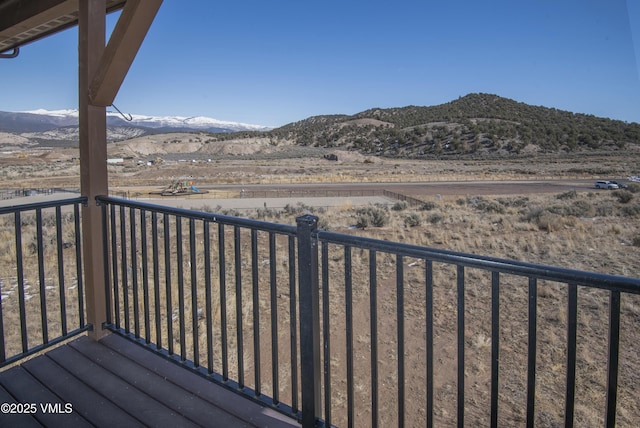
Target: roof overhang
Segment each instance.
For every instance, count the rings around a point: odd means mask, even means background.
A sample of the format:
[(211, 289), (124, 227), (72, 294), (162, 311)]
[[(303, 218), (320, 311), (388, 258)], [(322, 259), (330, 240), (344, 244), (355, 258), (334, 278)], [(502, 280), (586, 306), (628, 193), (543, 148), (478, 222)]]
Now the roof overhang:
[[(78, 25), (79, 2), (84, 0), (0, 0), (0, 53), (12, 51), (16, 52), (19, 47), (63, 30)], [(123, 8), (128, 0), (106, 0), (106, 12), (112, 12)]]

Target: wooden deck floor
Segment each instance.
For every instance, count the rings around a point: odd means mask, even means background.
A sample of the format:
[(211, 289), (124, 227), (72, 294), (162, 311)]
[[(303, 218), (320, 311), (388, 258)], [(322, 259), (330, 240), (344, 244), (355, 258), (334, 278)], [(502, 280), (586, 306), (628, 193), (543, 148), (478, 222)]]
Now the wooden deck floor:
[[(35, 426), (55, 427), (96, 426), (122, 427), (137, 426), (187, 427), (192, 426), (219, 427), (298, 427), (298, 422), (275, 411), (261, 406), (174, 364), (117, 335), (111, 335), (99, 342), (82, 337), (0, 373), (0, 403), (36, 404), (26, 410), (35, 410), (35, 414), (6, 414), (6, 404), (0, 414), (0, 426), (24, 427)], [(47, 403), (51, 404), (48, 409), (41, 408)], [(15, 404), (13, 410), (19, 410)]]

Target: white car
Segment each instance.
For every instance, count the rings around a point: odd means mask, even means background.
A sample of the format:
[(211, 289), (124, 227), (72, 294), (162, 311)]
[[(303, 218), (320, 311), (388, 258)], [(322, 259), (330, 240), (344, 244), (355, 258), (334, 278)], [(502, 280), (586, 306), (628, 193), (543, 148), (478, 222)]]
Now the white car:
[(613, 183), (609, 181), (600, 180), (595, 182), (595, 188), (600, 189), (617, 189), (620, 187), (615, 183)]

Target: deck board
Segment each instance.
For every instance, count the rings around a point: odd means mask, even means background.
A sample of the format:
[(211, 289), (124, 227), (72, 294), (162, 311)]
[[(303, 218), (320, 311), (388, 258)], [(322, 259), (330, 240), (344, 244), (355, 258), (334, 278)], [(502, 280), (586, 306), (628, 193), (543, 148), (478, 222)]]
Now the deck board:
[(123, 379), (137, 379), (134, 387), (172, 410), (177, 414), (187, 415), (196, 424), (205, 426), (213, 420), (224, 426), (250, 427), (250, 425), (206, 401), (165, 379), (161, 379), (158, 374), (110, 349), (105, 353), (104, 346), (87, 341), (79, 341), (71, 344), (70, 346), (80, 352), (86, 357), (93, 361), (100, 361), (102, 367), (119, 377)]
[(174, 364), (149, 352), (140, 346), (130, 346), (129, 342), (116, 335), (110, 335), (100, 342), (106, 346), (142, 364), (150, 370), (158, 374), (164, 378), (192, 392), (216, 406), (221, 407), (234, 414), (240, 414), (247, 413), (248, 421), (255, 426), (294, 427), (300, 426), (296, 421), (268, 408), (264, 408), (259, 412), (246, 412), (247, 406), (259, 406), (236, 394), (228, 391), (199, 376), (189, 373), (190, 376), (185, 376), (185, 370)]
[(25, 404), (36, 404), (36, 411), (32, 415), (39, 423), (45, 426), (91, 427), (92, 425), (80, 415), (76, 413), (49, 413), (40, 411), (39, 406), (45, 403), (64, 405), (65, 403), (51, 390), (46, 386), (41, 383), (22, 367), (16, 366), (2, 373), (0, 377), (0, 383), (15, 399), (18, 403)]
[(64, 402), (73, 404), (73, 410), (81, 415), (95, 426), (105, 426), (111, 424), (115, 426), (140, 427), (144, 426), (143, 422), (137, 420), (103, 396), (74, 376), (50, 358), (42, 358), (29, 361), (23, 364), (24, 368), (55, 392)]
[(73, 404), (73, 413), (48, 414), (41, 411), (40, 407), (35, 415), (0, 415), (0, 427), (5, 426), (168, 426), (255, 427), (300, 427), (297, 421), (245, 398), (176, 365), (132, 342), (116, 335), (111, 335), (97, 343), (84, 336), (0, 373), (0, 402), (47, 403)]
[[(17, 427), (22, 427), (26, 428), (35, 427), (42, 427), (34, 418), (27, 414), (17, 413), (15, 414), (3, 414), (0, 417), (0, 426)], [(18, 401), (8, 392), (4, 388), (0, 386), (0, 403), (17, 403)]]

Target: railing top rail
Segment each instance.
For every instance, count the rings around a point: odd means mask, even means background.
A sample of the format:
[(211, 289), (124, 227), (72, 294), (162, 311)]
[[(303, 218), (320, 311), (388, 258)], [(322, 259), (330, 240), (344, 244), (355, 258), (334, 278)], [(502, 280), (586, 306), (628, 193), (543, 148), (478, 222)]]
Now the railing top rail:
[(273, 223), (218, 214), (180, 208), (169, 207), (160, 205), (107, 196), (96, 196), (97, 203), (111, 204), (161, 213), (174, 215), (186, 218), (209, 221), (219, 223), (238, 226), (282, 234), (289, 235), (295, 235), (296, 231), (296, 226)]
[(81, 204), (86, 205), (88, 201), (87, 197), (77, 197), (73, 198), (60, 199), (48, 201), (24, 204), (10, 205), (11, 206), (0, 207), (0, 215), (5, 214), (14, 213), (20, 211), (29, 211), (37, 209), (49, 208), (53, 207), (69, 205)]
[(635, 278), (576, 270), (484, 256), (438, 249), (336, 233), (319, 230), (315, 233), (319, 240), (329, 243), (368, 249), (389, 253), (453, 264), (528, 277), (532, 277), (554, 281), (636, 294), (640, 294), (640, 278)]

